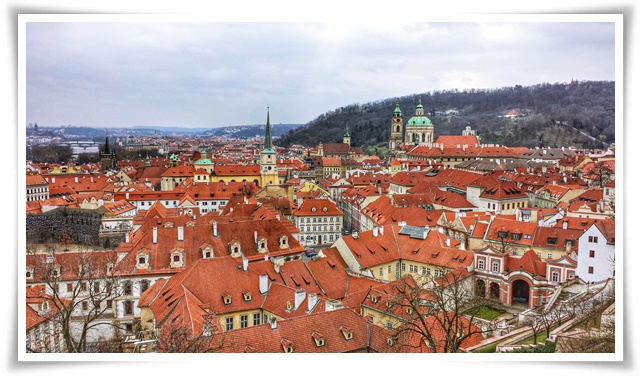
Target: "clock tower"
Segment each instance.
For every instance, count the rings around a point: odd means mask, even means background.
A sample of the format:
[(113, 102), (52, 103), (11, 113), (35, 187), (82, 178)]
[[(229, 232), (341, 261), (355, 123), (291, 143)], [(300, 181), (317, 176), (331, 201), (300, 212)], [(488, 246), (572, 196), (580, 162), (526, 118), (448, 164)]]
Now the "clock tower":
[(267, 111), (267, 116), (264, 148), (260, 153), (260, 166), (262, 187), (273, 185), (278, 185), (278, 175), (276, 161), (276, 157), (277, 155), (272, 145), (271, 130), (269, 112), (269, 107)]

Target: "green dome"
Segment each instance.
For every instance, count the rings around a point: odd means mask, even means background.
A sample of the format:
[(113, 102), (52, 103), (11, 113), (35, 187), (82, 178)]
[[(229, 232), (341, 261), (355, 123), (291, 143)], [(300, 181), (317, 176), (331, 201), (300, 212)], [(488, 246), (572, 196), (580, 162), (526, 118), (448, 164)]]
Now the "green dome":
[(200, 159), (195, 162), (194, 163), (194, 164), (199, 165), (209, 164), (213, 164), (213, 163), (210, 159), (206, 158), (202, 158), (204, 159)]
[(424, 116), (413, 116), (407, 121), (406, 126), (424, 126), (428, 127), (430, 126), (432, 127), (433, 125), (431, 121), (428, 117)]

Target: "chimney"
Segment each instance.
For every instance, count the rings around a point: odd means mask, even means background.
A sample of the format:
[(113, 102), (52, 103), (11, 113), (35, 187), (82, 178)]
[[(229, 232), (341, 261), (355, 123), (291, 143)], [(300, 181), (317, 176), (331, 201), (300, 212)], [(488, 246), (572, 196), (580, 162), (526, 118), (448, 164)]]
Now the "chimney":
[(276, 330), (277, 328), (277, 321), (275, 317), (273, 316), (271, 316), (270, 319), (270, 326), (272, 330)]
[(259, 290), (261, 295), (263, 295), (267, 293), (268, 289), (268, 275), (266, 274), (262, 274), (260, 275), (259, 286)]
[(248, 269), (248, 260), (247, 258), (243, 256), (242, 261), (242, 267), (244, 272), (246, 272)]
[(129, 191), (128, 193), (127, 191), (125, 196), (128, 201), (129, 198)]
[(212, 225), (213, 237), (218, 237), (218, 233), (217, 222), (214, 221)]
[(306, 296), (306, 292), (304, 289), (300, 289), (295, 291), (294, 300), (294, 310), (298, 310), (296, 309), (301, 305), (304, 300)]
[(380, 235), (384, 235), (384, 228), (385, 227), (381, 226), (380, 225), (379, 230)]
[(450, 240), (451, 240), (448, 236), (446, 239), (446, 243), (447, 247), (448, 247), (452, 246), (450, 244)]
[(309, 313), (312, 311), (316, 304), (318, 300), (317, 294), (315, 293), (310, 293), (308, 297), (308, 307), (307, 312)]
[(129, 233), (128, 231), (125, 235), (125, 243), (128, 243), (129, 241)]
[(373, 235), (376, 239), (378, 236), (378, 228), (377, 226), (373, 228)]
[(356, 230), (357, 231), (353, 231), (352, 234), (353, 239), (358, 239), (358, 231)]
[(343, 303), (337, 300), (327, 300), (326, 302), (326, 306), (325, 311), (331, 311), (340, 309), (344, 308), (344, 307)]
[(565, 219), (564, 218), (562, 228), (565, 229), (569, 228), (568, 227), (568, 221), (569, 220)]
[(153, 243), (156, 244), (158, 240), (157, 227), (155, 226), (154, 225), (152, 233), (153, 239)]
[(78, 177), (76, 176), (74, 180), (76, 184), (77, 182), (78, 184)]
[(183, 241), (184, 239), (184, 227), (182, 226), (178, 226), (178, 241)]
[(257, 231), (254, 231), (254, 241), (256, 245), (257, 243), (258, 234)]

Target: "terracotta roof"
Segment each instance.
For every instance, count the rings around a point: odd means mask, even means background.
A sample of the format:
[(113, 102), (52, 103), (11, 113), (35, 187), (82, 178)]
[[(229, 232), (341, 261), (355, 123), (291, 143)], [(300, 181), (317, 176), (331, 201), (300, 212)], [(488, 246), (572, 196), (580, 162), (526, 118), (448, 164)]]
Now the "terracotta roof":
[(615, 245), (615, 219), (611, 218), (596, 222), (595, 225), (606, 238), (608, 243), (606, 244)]
[(294, 210), (294, 215), (299, 217), (304, 216), (317, 216), (342, 215), (343, 213), (331, 200), (327, 199), (305, 199), (295, 212)]

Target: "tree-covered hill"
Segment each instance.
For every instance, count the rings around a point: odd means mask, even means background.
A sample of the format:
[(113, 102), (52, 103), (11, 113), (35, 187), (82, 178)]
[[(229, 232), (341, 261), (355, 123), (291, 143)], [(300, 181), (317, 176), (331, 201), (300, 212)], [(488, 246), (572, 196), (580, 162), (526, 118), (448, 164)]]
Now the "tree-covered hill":
[[(287, 135), (276, 141), (278, 145), (287, 147), (296, 144), (312, 146), (322, 143), (341, 142), (347, 126), (351, 135), (352, 145), (362, 147), (366, 150), (385, 150), (389, 138), (391, 118), (396, 102), (400, 103), (405, 123), (413, 114), (420, 98), (427, 115), (433, 122), (436, 135), (460, 135), (468, 125), (477, 131), (482, 143), (532, 147), (551, 147), (570, 146), (594, 148), (615, 142), (614, 102), (615, 83), (611, 81), (573, 81), (569, 83), (544, 83), (526, 87), (519, 86), (490, 89), (451, 90), (427, 92), (361, 104), (352, 104), (324, 113), (302, 127), (289, 131)], [(517, 117), (505, 117), (511, 111)]]

